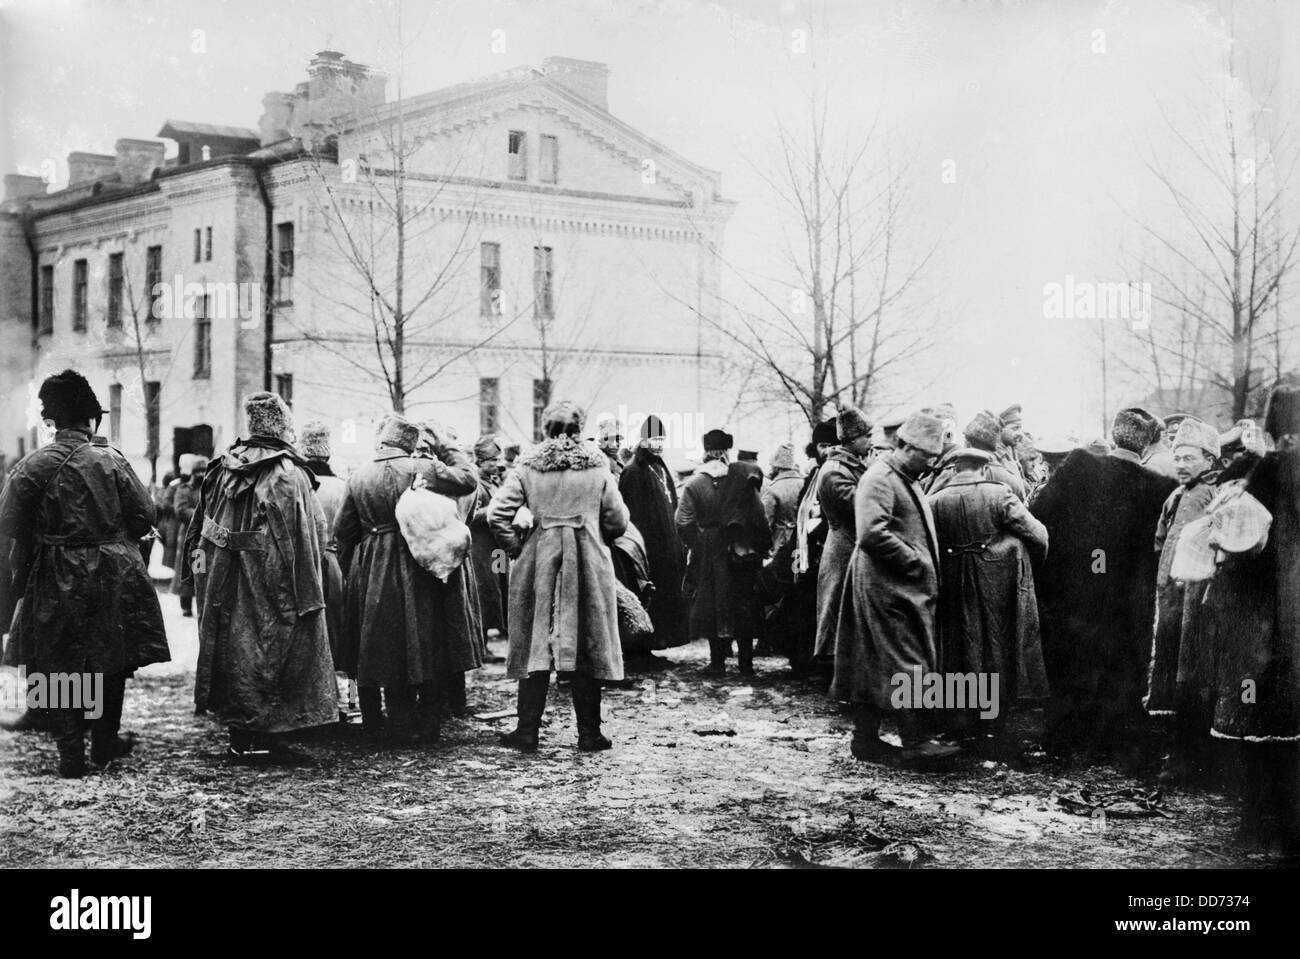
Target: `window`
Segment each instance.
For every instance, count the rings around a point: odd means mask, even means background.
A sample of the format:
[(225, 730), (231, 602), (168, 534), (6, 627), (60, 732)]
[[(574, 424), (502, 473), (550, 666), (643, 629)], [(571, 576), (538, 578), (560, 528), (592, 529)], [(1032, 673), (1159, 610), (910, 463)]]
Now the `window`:
[(120, 327), (122, 323), (123, 277), (123, 260), (124, 256), (121, 252), (109, 255), (108, 296), (107, 324), (111, 327)]
[(53, 297), (54, 269), (52, 265), (40, 267), (39, 296), (39, 321), (38, 332), (42, 334), (53, 332)]
[(289, 373), (282, 373), (275, 376), (275, 392), (279, 394), (284, 401), (286, 405), (292, 408), (293, 402), (293, 374)]
[(121, 440), (122, 385), (115, 383), (109, 386), (109, 441), (115, 446), (120, 446)]
[(202, 229), (196, 228), (194, 232), (194, 262), (200, 262), (202, 258)]
[(553, 252), (551, 247), (534, 247), (534, 315), (541, 318), (551, 318), (554, 313), (553, 280)]
[(558, 137), (549, 135), (542, 135), (540, 139), (539, 172), (539, 180), (546, 183), (556, 183), (558, 179)]
[(539, 442), (544, 439), (543, 432), (543, 422), (544, 414), (550, 403), (551, 383), (550, 379), (533, 379), (533, 427), (534, 441)]
[(277, 266), (276, 287), (276, 302), (291, 303), (293, 298), (292, 281), (294, 270), (294, 223), (282, 223), (276, 227)]
[(212, 257), (212, 248), (213, 244), (212, 227), (208, 226), (205, 230), (205, 254), (204, 259), (207, 261), (211, 261)]
[(480, 435), (499, 432), (499, 380), (495, 378), (480, 378), (479, 383)]
[(501, 286), (500, 245), (496, 243), (481, 243), (481, 289), (480, 293), (481, 313), (483, 317), (497, 316), (501, 314), (500, 295)]
[(148, 314), (146, 318), (147, 322), (156, 322), (160, 320), (162, 311), (165, 307), (161, 303), (163, 297), (160, 288), (162, 281), (162, 246), (149, 246), (146, 251), (145, 280), (146, 299), (149, 305)]
[(85, 331), (87, 314), (88, 264), (87, 259), (79, 259), (74, 262), (73, 295), (72, 309), (73, 315), (73, 331)]
[(522, 131), (510, 131), (508, 137), (508, 177), (513, 180), (527, 180), (526, 134)]
[(210, 296), (204, 295), (195, 298), (195, 341), (193, 378), (211, 378), (211, 335)]
[(146, 405), (147, 439), (146, 459), (154, 460), (159, 456), (160, 439), (161, 381), (146, 381), (144, 396)]

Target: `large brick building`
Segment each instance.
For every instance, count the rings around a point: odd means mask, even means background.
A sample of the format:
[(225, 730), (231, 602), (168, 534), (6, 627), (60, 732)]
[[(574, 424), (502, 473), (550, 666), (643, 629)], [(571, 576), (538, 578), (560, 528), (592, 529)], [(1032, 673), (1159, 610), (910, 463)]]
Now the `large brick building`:
[(369, 448), (371, 425), (399, 392), (410, 416), (438, 418), (469, 440), (485, 429), (528, 442), (545, 398), (565, 396), (628, 420), (653, 411), (667, 420), (680, 456), (725, 407), (711, 387), (720, 358), (700, 314), (716, 302), (717, 254), (734, 204), (721, 198), (720, 178), (621, 122), (607, 110), (605, 65), (561, 58), (397, 102), (384, 101), (385, 77), (324, 50), (293, 92), (267, 94), (257, 131), (170, 120), (157, 133), (178, 146), (168, 159), (164, 140), (118, 140), (115, 155), (72, 153), (67, 187), (51, 193), (39, 178), (7, 175), (0, 225), (0, 447), (11, 460), (38, 443), (33, 396), (39, 378), (70, 364), (84, 371), (111, 410), (106, 430), (146, 477), (154, 454), (160, 475), (186, 449), (222, 448), (239, 434), (241, 396), (266, 384), (290, 397), (299, 420), (322, 417), (336, 425), (335, 448), (344, 460), (359, 461)]

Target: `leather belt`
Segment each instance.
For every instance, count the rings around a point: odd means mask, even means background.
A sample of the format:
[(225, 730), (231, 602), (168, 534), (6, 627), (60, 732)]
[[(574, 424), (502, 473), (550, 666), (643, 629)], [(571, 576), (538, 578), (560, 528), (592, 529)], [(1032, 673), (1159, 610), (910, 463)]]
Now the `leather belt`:
[(263, 550), (265, 547), (264, 530), (244, 531), (234, 531), (219, 524), (205, 516), (201, 536), (221, 548), (236, 551), (250, 551)]
[(399, 525), (395, 522), (379, 524), (366, 527), (363, 531), (363, 535), (378, 535), (399, 530)]
[(981, 553), (987, 551), (989, 547), (985, 542), (978, 542), (976, 543), (970, 543), (952, 547), (946, 547), (944, 551), (946, 555), (953, 555), (969, 553)]
[(126, 537), (120, 533), (99, 537), (90, 537), (74, 535), (52, 535), (41, 533), (37, 533), (34, 538), (37, 545), (59, 546), (69, 548), (90, 547), (112, 543), (127, 542)]
[(559, 516), (535, 517), (536, 525), (542, 529), (546, 529), (558, 527), (581, 528), (587, 524), (582, 516), (574, 515), (572, 516)]

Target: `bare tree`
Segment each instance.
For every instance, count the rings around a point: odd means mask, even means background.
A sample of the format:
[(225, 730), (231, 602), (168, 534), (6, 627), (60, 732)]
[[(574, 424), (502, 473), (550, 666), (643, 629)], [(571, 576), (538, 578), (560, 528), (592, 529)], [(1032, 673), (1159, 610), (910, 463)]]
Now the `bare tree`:
[(743, 268), (725, 259), (720, 261), (741, 287), (738, 299), (722, 297), (707, 310), (680, 300), (723, 338), (737, 365), (756, 372), (745, 386), (757, 403), (795, 402), (811, 426), (821, 420), (827, 406), (863, 405), (880, 400), (890, 377), (933, 345), (929, 325), (917, 322), (919, 282), (938, 245), (911, 254), (903, 237), (909, 198), (906, 179), (874, 125), (862, 138), (836, 141), (828, 130), (829, 105), (813, 95), (808, 112), (810, 129), (803, 135), (778, 121), (775, 134), (776, 169), (759, 171), (782, 215), (783, 247), (775, 276)]
[(1300, 229), (1284, 220), (1283, 200), (1300, 154), (1284, 155), (1280, 131), (1266, 132), (1260, 107), (1249, 100), (1237, 79), (1229, 55), (1226, 85), (1217, 95), (1219, 110), (1214, 122), (1197, 131), (1166, 117), (1167, 125), (1192, 172), (1175, 172), (1171, 165), (1150, 161), (1146, 165), (1175, 211), (1170, 225), (1138, 224), (1150, 251), (1135, 258), (1141, 273), (1154, 278), (1152, 298), (1168, 310), (1158, 311), (1147, 329), (1135, 331), (1147, 362), (1134, 367), (1161, 395), (1202, 405), (1222, 400), (1234, 420), (1257, 412), (1268, 391), (1284, 377), (1288, 357), (1284, 341), (1296, 331), (1280, 310), (1285, 286), (1300, 253)]

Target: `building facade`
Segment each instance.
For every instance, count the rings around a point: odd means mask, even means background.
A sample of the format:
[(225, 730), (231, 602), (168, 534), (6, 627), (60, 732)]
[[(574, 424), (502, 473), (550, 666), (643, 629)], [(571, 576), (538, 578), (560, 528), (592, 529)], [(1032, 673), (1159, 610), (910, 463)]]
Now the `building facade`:
[(70, 365), (84, 371), (110, 411), (105, 431), (145, 476), (167, 472), (181, 452), (221, 450), (240, 434), (242, 396), (267, 384), (290, 399), (298, 420), (323, 419), (334, 425), (336, 457), (356, 463), (368, 457), (374, 421), (397, 404), (415, 419), (436, 418), (468, 443), (484, 431), (529, 443), (548, 399), (569, 398), (616, 419), (630, 432), (652, 411), (669, 423), (671, 446), (684, 457), (726, 408), (713, 387), (721, 359), (707, 310), (717, 301), (718, 257), (733, 204), (721, 197), (720, 179), (608, 113), (605, 65), (561, 58), (395, 103), (384, 101), (384, 77), (324, 50), (293, 93), (268, 93), (257, 131), (168, 120), (158, 134), (178, 143), (171, 160), (162, 141), (120, 140), (115, 155), (73, 153), (68, 187), (48, 194), (38, 178), (9, 176), (0, 217), (0, 320), (3, 324), (0, 447), (12, 460), (40, 441), (33, 396), (41, 377)]

